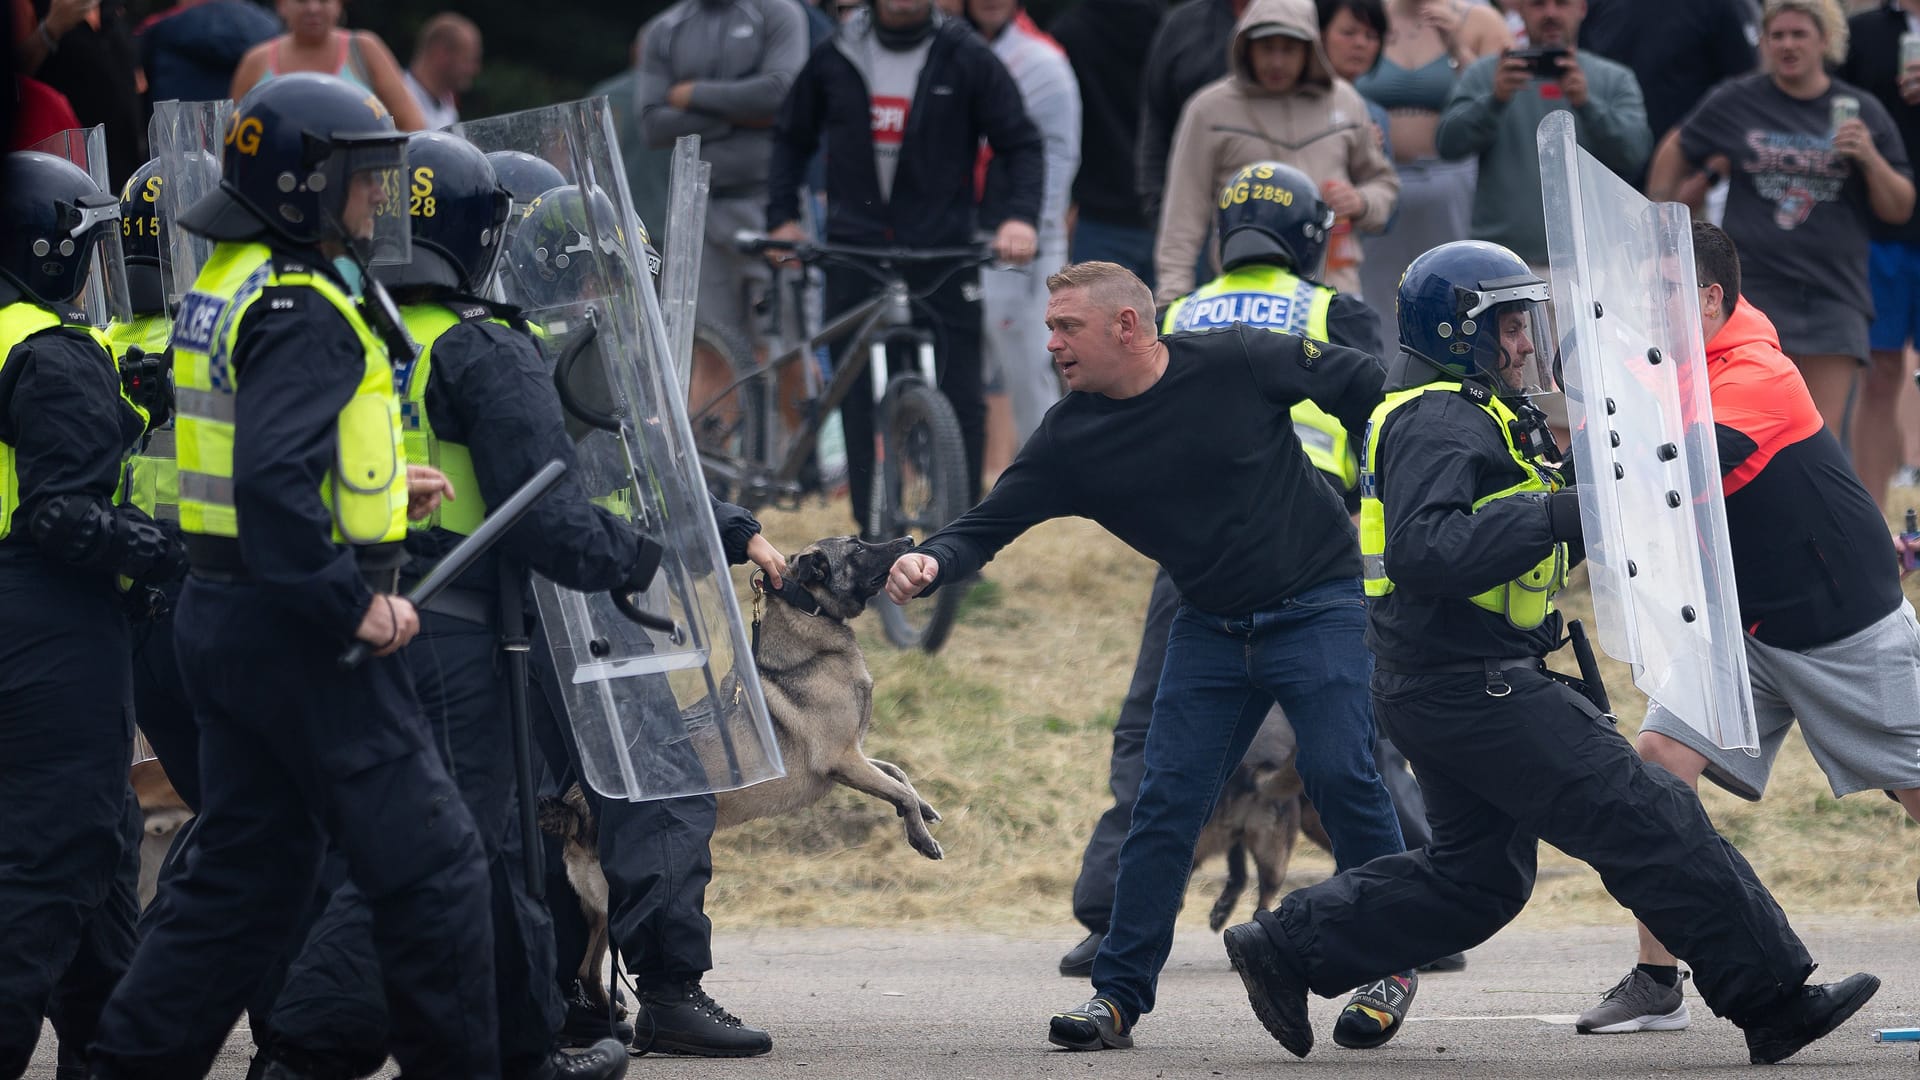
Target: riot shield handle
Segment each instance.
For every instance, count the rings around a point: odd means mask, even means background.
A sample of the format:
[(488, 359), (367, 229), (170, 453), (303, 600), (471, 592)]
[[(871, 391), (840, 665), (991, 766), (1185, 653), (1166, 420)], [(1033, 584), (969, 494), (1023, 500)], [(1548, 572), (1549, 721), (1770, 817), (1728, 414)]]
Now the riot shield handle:
[(686, 641), (685, 630), (672, 618), (653, 614), (639, 607), (630, 595), (619, 589), (613, 589), (610, 594), (612, 601), (621, 614), (638, 625), (667, 635), (672, 644), (679, 645)]
[[(407, 594), (407, 598), (416, 608), (423, 607), (467, 570), (531, 509), (534, 503), (556, 486), (567, 470), (564, 460), (555, 459), (550, 461), (483, 520), (473, 533), (455, 547)], [(371, 655), (372, 646), (363, 641), (356, 641), (338, 657), (338, 666), (343, 670), (355, 669)]]
[(583, 351), (598, 338), (598, 321), (596, 313), (590, 310), (586, 314), (586, 329), (578, 334), (556, 360), (553, 379), (556, 391), (564, 408), (569, 414), (590, 427), (616, 434), (622, 432), (622, 425), (618, 417), (592, 408), (577, 398), (570, 388), (572, 371)]

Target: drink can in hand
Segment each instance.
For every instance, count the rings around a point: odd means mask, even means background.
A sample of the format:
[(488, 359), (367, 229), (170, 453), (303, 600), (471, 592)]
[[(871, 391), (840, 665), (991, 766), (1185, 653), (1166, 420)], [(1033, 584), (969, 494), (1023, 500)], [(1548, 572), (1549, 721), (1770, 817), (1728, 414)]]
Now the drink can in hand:
[(1830, 124), (1832, 133), (1837, 134), (1839, 128), (1847, 122), (1857, 118), (1861, 112), (1859, 99), (1851, 95), (1834, 95), (1831, 100)]

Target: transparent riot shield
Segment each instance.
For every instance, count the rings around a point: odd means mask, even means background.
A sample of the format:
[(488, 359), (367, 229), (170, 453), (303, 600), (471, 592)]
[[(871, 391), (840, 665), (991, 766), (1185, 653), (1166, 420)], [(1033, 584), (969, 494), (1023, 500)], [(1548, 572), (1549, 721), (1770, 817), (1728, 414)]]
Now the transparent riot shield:
[[(505, 299), (520, 305), (543, 338), (580, 452), (580, 476), (595, 500), (663, 543), (667, 553), (652, 587), (637, 597), (584, 594), (539, 582), (536, 593), (587, 783), (607, 796), (640, 800), (733, 789), (780, 776), (783, 770), (669, 355), (662, 314), (644, 264), (642, 229), (633, 211), (604, 97), (460, 124), (455, 130), (484, 151), (520, 150), (557, 166), (568, 184), (534, 198), (513, 230), (501, 278)], [(669, 630), (649, 626), (663, 616), (676, 624)]]
[[(119, 233), (116, 228), (104, 233), (90, 260), (86, 285), (74, 300), (74, 305), (86, 314), (89, 323), (103, 329), (116, 320), (124, 321), (130, 314), (131, 306)], [(102, 194), (118, 200), (110, 181), (104, 124), (90, 128), (70, 129), (53, 134), (25, 149), (55, 156), (71, 162), (89, 174)]]
[(1605, 652), (1632, 666), (1637, 687), (1717, 746), (1752, 750), (1758, 743), (1724, 510), (1687, 211), (1677, 204), (1652, 204), (1576, 144), (1572, 114), (1556, 111), (1540, 123), (1538, 138), (1553, 294), (1582, 506), (1583, 529), (1599, 640)]
[(660, 301), (679, 394), (684, 401), (690, 387), (699, 274), (705, 246), (704, 230), (710, 185), (711, 164), (699, 158), (699, 135), (688, 135), (676, 140), (668, 197), (671, 228), (660, 284)]
[[(154, 157), (160, 161), (164, 182), (160, 187), (158, 206), (160, 219), (170, 225), (195, 203), (215, 189), (219, 183), (221, 151), (233, 104), (225, 100), (204, 102), (165, 101), (156, 103), (149, 127), (149, 142)], [(178, 300), (191, 290), (194, 281), (213, 248), (213, 242), (180, 228), (166, 228), (161, 249), (162, 272), (167, 283), (169, 311), (177, 310)]]

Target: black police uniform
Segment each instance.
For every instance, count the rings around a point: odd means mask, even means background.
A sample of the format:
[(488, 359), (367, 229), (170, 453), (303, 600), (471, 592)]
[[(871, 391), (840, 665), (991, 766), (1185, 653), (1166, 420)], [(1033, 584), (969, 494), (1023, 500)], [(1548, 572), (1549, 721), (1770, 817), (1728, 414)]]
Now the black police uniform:
[[(528, 568), (566, 588), (599, 593), (653, 573), (660, 550), (615, 516), (592, 505), (573, 468), (489, 553), (421, 613), (422, 631), (404, 652), (425, 715), (488, 849), (503, 1076), (523, 1075), (546, 1057), (565, 1016), (554, 974), (554, 936), (545, 905), (527, 895), (521, 861), (509, 710), (498, 618), (503, 569), (515, 588), (526, 590)], [(490, 320), (504, 313), (479, 300), (449, 298), (449, 306), (465, 319), (435, 339), (424, 401), (435, 437), (468, 447), (479, 491), (456, 491), (458, 497), (499, 505), (550, 459), (576, 460), (553, 389), (551, 367), (525, 331)], [(384, 1057), (385, 1023), (367, 1024), (383, 1013), (365, 897), (350, 886), (334, 897), (292, 967), (273, 1013), (273, 1054), (293, 1060), (350, 1060), (371, 1052), (374, 1063)], [(410, 535), (408, 578), (422, 575), (462, 538), (442, 528)]]
[[(23, 1076), (47, 1015), (65, 1047), (89, 1043), (101, 1008), (132, 953), (130, 871), (137, 878), (138, 809), (126, 780), (133, 736), (129, 626), (114, 576), (165, 577), (181, 564), (179, 543), (136, 508), (111, 504), (125, 456), (146, 423), (124, 400), (111, 356), (81, 330), (57, 326), (15, 344), (0, 373), (0, 440), (14, 451), (19, 499), (0, 549), (0, 823), (0, 1040), (0, 1077)], [(0, 304), (22, 299), (13, 287), (0, 285)]]
[[(771, 1044), (763, 1033), (742, 1025), (700, 992), (698, 982), (712, 968), (711, 923), (704, 911), (704, 894), (713, 872), (710, 844), (717, 817), (717, 801), (712, 794), (633, 802), (603, 797), (582, 784), (595, 810), (601, 867), (609, 886), (609, 938), (642, 997), (643, 1013), (635, 1019), (634, 1047), (643, 1050), (689, 1036), (735, 1046), (742, 1052), (761, 1052)], [(535, 648), (535, 729), (546, 764), (549, 793), (559, 794), (582, 775), (557, 679), (543, 649)], [(606, 1034), (604, 1017), (596, 1025), (575, 983), (589, 933), (576, 903), (553, 903), (559, 982), (575, 1015), (568, 1020), (578, 1039)], [(742, 506), (711, 500), (725, 558), (734, 566), (747, 562), (746, 548), (762, 527)], [(548, 896), (572, 898), (559, 843), (548, 841)], [(647, 1021), (649, 1012), (661, 1012), (654, 1023)], [(660, 1018), (670, 1030), (660, 1031)]]
[(1504, 616), (1472, 605), (1466, 596), (1524, 573), (1570, 535), (1556, 536), (1545, 499), (1500, 498), (1467, 515), (1457, 511), (1525, 479), (1493, 419), (1465, 393), (1435, 390), (1394, 411), (1377, 433), (1379, 490), (1386, 514), (1387, 556), (1396, 591), (1370, 603), (1369, 644), (1377, 657), (1373, 686), (1376, 719), (1419, 773), (1434, 839), (1428, 847), (1380, 859), (1288, 896), (1276, 911), (1255, 918), (1298, 961), (1309, 988), (1325, 996), (1481, 943), (1521, 912), (1533, 888), (1541, 839), (1595, 867), (1607, 888), (1693, 969), (1701, 994), (1716, 1012), (1739, 1021), (1778, 1005), (1803, 984), (1813, 967), (1807, 952), (1744, 858), (1714, 830), (1696, 795), (1670, 773), (1646, 763), (1587, 698), (1545, 674), (1542, 658), (1556, 648), (1563, 624), (1557, 612), (1533, 630), (1516, 629)]
[[(288, 927), (313, 890), (325, 838), (342, 848), (371, 907), (388, 991), (398, 1016), (393, 1050), (412, 1076), (493, 1076), (492, 934), (485, 896), (486, 870), (479, 838), (422, 720), (407, 667), (399, 656), (373, 659), (348, 674), (335, 661), (375, 592), (350, 551), (325, 540), (330, 518), (317, 493), (334, 460), (332, 428), (363, 367), (361, 342), (335, 309), (311, 289), (271, 289), (244, 317), (234, 355), (248, 401), (238, 412), (235, 466), (260, 478), (246, 522), (245, 572), (193, 572), (176, 611), (178, 662), (200, 719), (203, 808), (195, 831), (196, 859), (172, 882), (171, 912), (151, 928), (103, 1026), (96, 1053), (114, 1067), (103, 1076), (198, 1076), (216, 1055), (263, 967), (286, 947)], [(279, 268), (333, 274), (326, 259), (273, 247)]]

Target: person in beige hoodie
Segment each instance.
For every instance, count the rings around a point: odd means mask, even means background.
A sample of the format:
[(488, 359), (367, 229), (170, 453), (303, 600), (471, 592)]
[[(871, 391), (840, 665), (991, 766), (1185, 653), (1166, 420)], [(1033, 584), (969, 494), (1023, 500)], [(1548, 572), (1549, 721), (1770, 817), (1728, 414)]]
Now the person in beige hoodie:
[[(1250, 0), (1238, 21), (1229, 48), (1229, 74), (1196, 92), (1184, 108), (1172, 143), (1155, 252), (1156, 302), (1165, 304), (1193, 290), (1197, 260), (1207, 250), (1210, 265), (1218, 262), (1209, 249), (1209, 230), (1223, 186), (1238, 169), (1255, 161), (1278, 160), (1302, 170), (1321, 185), (1323, 199), (1358, 231), (1376, 233), (1386, 226), (1397, 204), (1399, 181), (1374, 132), (1364, 100), (1350, 83), (1333, 75), (1320, 41), (1317, 13), (1312, 0)], [(1359, 294), (1358, 265), (1329, 272), (1327, 284), (1343, 293)]]

